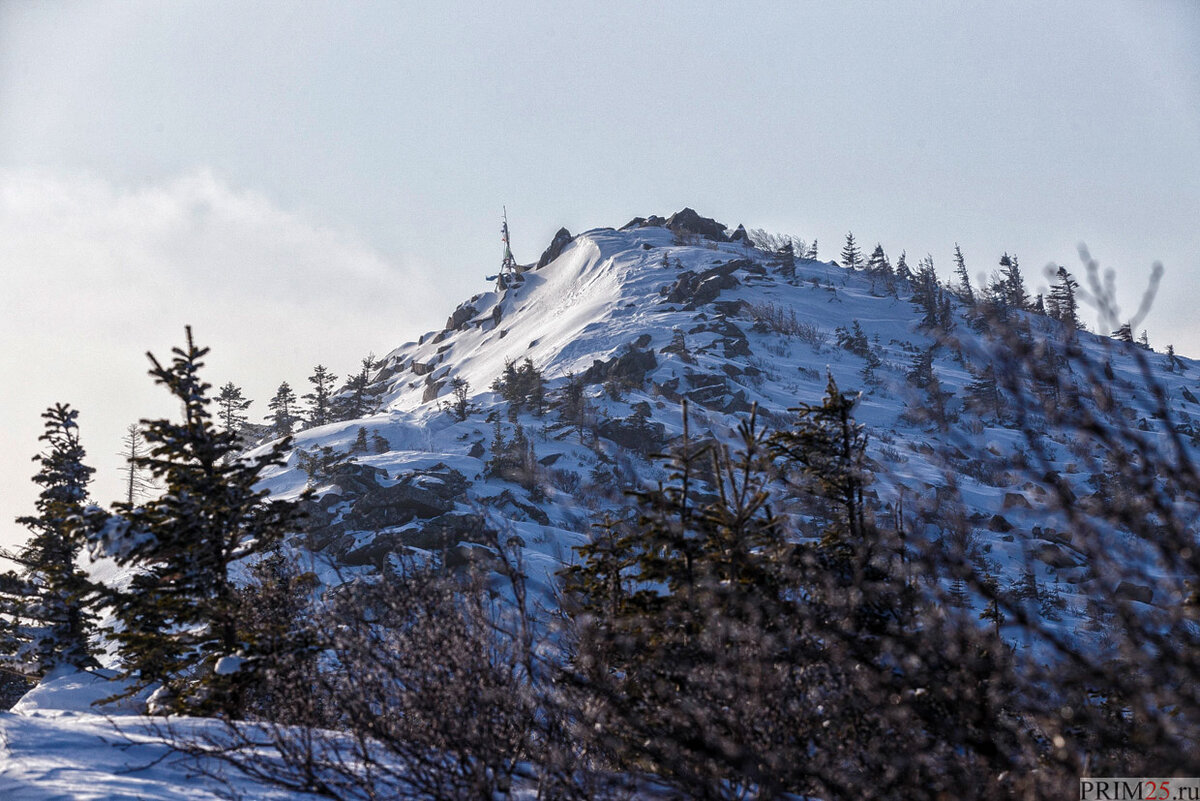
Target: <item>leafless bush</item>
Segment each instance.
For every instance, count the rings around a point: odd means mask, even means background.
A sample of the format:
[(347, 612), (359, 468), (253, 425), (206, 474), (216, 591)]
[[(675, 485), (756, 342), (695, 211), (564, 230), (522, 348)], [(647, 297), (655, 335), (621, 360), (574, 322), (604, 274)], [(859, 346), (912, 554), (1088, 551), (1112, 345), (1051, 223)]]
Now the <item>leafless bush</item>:
[(763, 324), (770, 330), (786, 336), (798, 338), (816, 348), (824, 346), (829, 341), (829, 334), (814, 323), (798, 320), (794, 310), (768, 302), (761, 304), (747, 304), (748, 311), (755, 321)]
[(493, 798), (521, 787), (541, 788), (557, 797), (581, 796), (591, 784), (579, 774), (548, 686), (538, 678), (546, 672), (535, 652), (533, 623), (526, 610), (522, 569), (510, 550), (496, 543), (488, 566), (513, 579), (504, 586), (493, 588), (482, 572), (450, 573), (438, 565), (409, 560), (373, 580), (352, 580), (341, 585), (315, 609), (308, 635), (318, 644), (320, 658), (309, 673), (291, 670), (270, 677), (271, 702), (248, 709), (253, 718), (199, 731), (165, 727), (162, 733), (180, 750), (203, 758), (199, 768), (214, 774), (213, 763), (275, 785), (337, 799), (425, 798), (432, 799)]

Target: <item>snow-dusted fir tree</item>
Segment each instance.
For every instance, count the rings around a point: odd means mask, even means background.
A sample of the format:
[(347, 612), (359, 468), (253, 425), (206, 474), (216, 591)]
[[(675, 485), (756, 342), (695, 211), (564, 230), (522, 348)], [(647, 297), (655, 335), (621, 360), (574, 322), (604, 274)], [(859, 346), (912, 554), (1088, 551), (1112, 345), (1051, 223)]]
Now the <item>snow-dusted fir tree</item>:
[(237, 435), (214, 424), (210, 388), (198, 375), (207, 349), (196, 347), (188, 327), (186, 348), (175, 348), (172, 363), (164, 366), (150, 353), (151, 375), (183, 404), (183, 420), (158, 419), (142, 421), (150, 453), (142, 460), (162, 486), (163, 494), (145, 504), (96, 523), (92, 535), (95, 551), (137, 568), (128, 588), (113, 593), (114, 614), (121, 625), (110, 634), (118, 645), (124, 671), (135, 689), (161, 682), (155, 701), (162, 710), (214, 711), (236, 716), (239, 704), (237, 689), (242, 676), (232, 669), (254, 659), (253, 631), (248, 630), (230, 569), (234, 563), (263, 552), (276, 543), (295, 518), (294, 504), (266, 500), (267, 491), (256, 488), (265, 468), (281, 464), (291, 441), (285, 438), (255, 457), (240, 457)]
[(0, 614), (3, 618), (5, 652), (3, 662), (21, 672), (40, 675), (58, 665), (67, 664), (81, 667), (94, 664), (92, 638), (96, 618), (93, 608), (96, 588), (76, 563), (86, 541), (82, 518), (93, 469), (83, 463), (86, 454), (80, 442), (76, 410), (59, 403), (43, 413), (45, 431), (39, 439), (47, 444), (45, 452), (33, 457), (40, 469), (33, 479), (41, 488), (36, 504), (37, 514), (16, 519), (33, 533), (19, 552), (2, 554), (20, 566), (20, 572), (0, 576)]

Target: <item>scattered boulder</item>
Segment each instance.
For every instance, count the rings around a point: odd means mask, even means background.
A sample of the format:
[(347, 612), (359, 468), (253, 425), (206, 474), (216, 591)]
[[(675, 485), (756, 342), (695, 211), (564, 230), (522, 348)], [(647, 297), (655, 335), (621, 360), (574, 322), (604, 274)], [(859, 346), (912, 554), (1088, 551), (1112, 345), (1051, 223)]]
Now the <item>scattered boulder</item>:
[(1153, 589), (1150, 587), (1123, 580), (1117, 587), (1114, 594), (1120, 599), (1148, 604), (1152, 603), (1154, 594)]
[(445, 330), (452, 331), (460, 330), (465, 327), (468, 322), (478, 314), (478, 310), (472, 305), (468, 303), (460, 306), (449, 317), (445, 326)]
[(1007, 492), (1004, 496), (1002, 504), (1002, 509), (1010, 509), (1014, 508), (1031, 509), (1031, 505), (1027, 499), (1022, 493), (1014, 492)]
[(648, 218), (636, 217), (621, 227), (621, 231), (647, 227), (663, 227), (667, 224), (665, 219), (656, 215), (652, 215)]
[(626, 449), (645, 455), (660, 451), (665, 441), (665, 425), (635, 414), (624, 418), (603, 420), (599, 425), (597, 430), (599, 435)]
[(988, 520), (988, 529), (995, 532), (1007, 532), (1013, 530), (1013, 525), (1005, 518), (999, 514), (995, 514)]
[(1059, 544), (1048, 542), (1044, 542), (1039, 545), (1034, 555), (1040, 561), (1056, 569), (1067, 569), (1081, 566), (1083, 561), (1069, 552)]
[[(379, 488), (379, 480), (387, 480), (387, 472), (381, 468), (354, 462), (344, 462), (332, 467), (330, 478), (332, 484), (340, 490), (341, 495), (351, 497), (357, 497)], [(336, 498), (336, 495), (325, 495), (321, 500)]]
[(437, 381), (431, 382), (427, 381), (427, 385), (423, 393), (422, 398), (423, 403), (435, 400), (445, 384), (445, 381)]
[(722, 290), (737, 287), (741, 283), (730, 274), (733, 270), (725, 271), (719, 266), (698, 274), (689, 270), (680, 273), (673, 284), (662, 291), (668, 303), (684, 304), (684, 310), (693, 310), (700, 305), (714, 301)]
[(540, 269), (556, 259), (574, 238), (568, 230), (564, 227), (558, 230), (554, 236), (550, 244), (540, 257), (534, 269)]
[(658, 364), (653, 352), (631, 349), (625, 353), (604, 362), (597, 360), (582, 374), (581, 379), (587, 385), (602, 383), (611, 380), (625, 386), (640, 386), (644, 383), (646, 374), (657, 368)]
[(549, 525), (550, 521), (545, 511), (532, 503), (521, 499), (515, 495), (508, 489), (504, 489), (499, 495), (478, 499), (483, 503), (498, 509), (506, 508), (517, 513), (517, 517), (536, 522), (542, 525)]

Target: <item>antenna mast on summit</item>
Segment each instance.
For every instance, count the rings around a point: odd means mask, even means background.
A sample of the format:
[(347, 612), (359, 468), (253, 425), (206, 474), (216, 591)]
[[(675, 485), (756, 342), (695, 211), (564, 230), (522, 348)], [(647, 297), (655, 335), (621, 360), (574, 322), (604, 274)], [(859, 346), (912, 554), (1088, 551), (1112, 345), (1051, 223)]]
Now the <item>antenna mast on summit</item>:
[(503, 255), (502, 263), (497, 278), (497, 291), (502, 290), (513, 283), (520, 270), (511, 252), (506, 207), (502, 207), (503, 211), (502, 229)]

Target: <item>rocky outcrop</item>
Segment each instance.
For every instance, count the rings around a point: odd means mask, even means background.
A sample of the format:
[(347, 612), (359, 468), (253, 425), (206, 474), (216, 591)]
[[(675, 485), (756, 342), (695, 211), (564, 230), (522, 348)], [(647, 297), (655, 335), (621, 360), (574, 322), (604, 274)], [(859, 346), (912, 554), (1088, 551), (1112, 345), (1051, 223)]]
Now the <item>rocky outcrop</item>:
[(556, 259), (573, 239), (571, 233), (564, 227), (558, 230), (547, 249), (543, 252), (534, 269), (540, 269)]
[[(308, 521), (309, 546), (317, 550), (326, 550), (347, 564), (375, 563), (379, 554), (393, 552), (403, 547), (426, 547), (421, 544), (439, 536), (436, 532), (460, 528), (453, 520), (456, 501), (464, 498), (469, 482), (461, 473), (440, 463), (431, 468), (407, 473), (392, 484), (386, 484), (387, 473), (379, 468), (352, 462), (336, 466), (330, 478), (335, 491), (301, 504)], [(431, 527), (435, 534), (425, 534)]]
[(712, 241), (721, 242), (728, 242), (729, 238), (725, 235), (725, 226), (711, 218), (706, 218), (701, 216), (691, 208), (685, 208), (669, 217), (665, 222), (665, 226), (672, 231), (695, 234)]
[(635, 414), (624, 418), (603, 420), (598, 426), (597, 431), (600, 436), (613, 442), (621, 447), (638, 453), (644, 456), (661, 451), (665, 440), (665, 428), (663, 424), (650, 420), (642, 415)]
[(701, 305), (715, 301), (721, 291), (739, 286), (741, 282), (732, 274), (740, 269), (745, 269), (753, 264), (748, 260), (740, 259), (699, 272), (685, 271), (677, 276), (675, 283), (661, 291), (668, 303), (683, 304), (685, 309), (692, 310)]
[(445, 326), (445, 330), (450, 331), (455, 331), (463, 329), (469, 321), (479, 313), (476, 307), (468, 303), (460, 306), (449, 317)]

